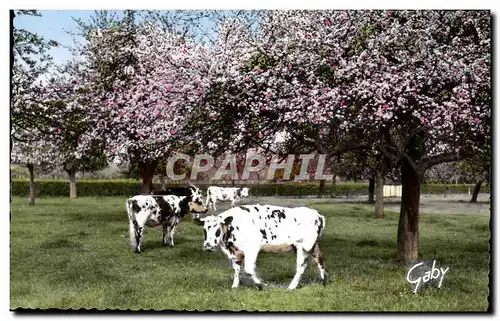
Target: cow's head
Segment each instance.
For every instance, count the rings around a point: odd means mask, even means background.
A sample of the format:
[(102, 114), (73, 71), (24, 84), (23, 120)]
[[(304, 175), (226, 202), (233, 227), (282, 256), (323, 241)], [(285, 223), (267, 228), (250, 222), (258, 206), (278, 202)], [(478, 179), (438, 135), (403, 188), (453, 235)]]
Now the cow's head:
[(199, 220), (204, 223), (203, 227), (204, 239), (204, 250), (212, 252), (216, 250), (220, 245), (223, 241), (223, 236), (228, 232), (228, 228), (232, 221), (233, 217), (229, 216), (224, 219), (218, 216), (208, 216)]
[(245, 197), (249, 197), (249, 188), (245, 187), (243, 188), (241, 188), (240, 191), (240, 195), (242, 198)]
[(189, 212), (200, 213), (205, 213), (209, 210), (208, 209), (203, 203), (202, 194), (200, 189), (189, 183), (190, 187), (191, 193), (188, 205), (188, 208)]

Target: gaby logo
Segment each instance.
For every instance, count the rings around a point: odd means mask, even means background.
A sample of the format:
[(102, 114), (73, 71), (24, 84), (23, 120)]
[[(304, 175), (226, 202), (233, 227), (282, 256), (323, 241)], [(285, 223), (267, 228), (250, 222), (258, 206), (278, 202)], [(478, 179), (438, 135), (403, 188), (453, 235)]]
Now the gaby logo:
[(413, 293), (417, 292), (419, 288), (425, 284), (430, 284), (437, 285), (438, 288), (440, 288), (442, 284), (445, 275), (449, 269), (449, 266), (445, 269), (436, 267), (436, 259), (430, 260), (425, 260), (414, 265), (410, 268), (406, 276), (407, 281), (411, 283), (412, 287)]

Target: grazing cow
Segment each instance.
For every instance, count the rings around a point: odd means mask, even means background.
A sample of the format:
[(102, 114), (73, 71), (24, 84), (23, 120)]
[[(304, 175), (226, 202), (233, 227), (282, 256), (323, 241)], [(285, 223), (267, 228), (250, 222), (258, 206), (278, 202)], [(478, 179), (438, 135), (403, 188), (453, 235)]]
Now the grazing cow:
[[(200, 189), (193, 185), (189, 183), (187, 187), (176, 187), (165, 189), (159, 190), (155, 190), (151, 192), (151, 195), (175, 195), (180, 197), (181, 196), (189, 196), (194, 195), (193, 197), (197, 199), (202, 199), (202, 193)], [(193, 213), (192, 212), (193, 218), (197, 218), (199, 217), (199, 213)]]
[(324, 261), (324, 257), (319, 248), (319, 242), (325, 226), (325, 218), (315, 210), (306, 207), (290, 208), (259, 204), (234, 207), (216, 216), (208, 216), (202, 219), (204, 236), (204, 251), (213, 251), (220, 247), (223, 252), (229, 259), (234, 270), (233, 288), (239, 287), (239, 274), (243, 263), (244, 271), (251, 276), (258, 288), (262, 290), (262, 282), (256, 275), (255, 266), (259, 251), (270, 252), (285, 252), (293, 250), (296, 252), (296, 273), (288, 288), (292, 290), (296, 288), (309, 262), (310, 255), (312, 255), (324, 285), (327, 278)]
[(131, 198), (126, 201), (126, 209), (129, 219), (129, 224), (130, 246), (133, 251), (140, 252), (140, 244), (143, 237), (145, 226), (152, 227), (162, 226), (163, 230), (163, 244), (166, 245), (174, 246), (173, 235), (174, 237), (175, 228), (182, 218), (189, 212), (204, 213), (208, 210), (204, 205), (200, 197), (193, 192), (190, 196), (162, 195), (163, 196), (147, 195), (138, 195)]
[(217, 210), (215, 206), (216, 201), (225, 202), (231, 201), (231, 207), (235, 207), (235, 202), (239, 200), (244, 197), (249, 197), (249, 188), (220, 187), (216, 186), (211, 186), (207, 189), (207, 193), (206, 206), (208, 207), (212, 205), (213, 210)]

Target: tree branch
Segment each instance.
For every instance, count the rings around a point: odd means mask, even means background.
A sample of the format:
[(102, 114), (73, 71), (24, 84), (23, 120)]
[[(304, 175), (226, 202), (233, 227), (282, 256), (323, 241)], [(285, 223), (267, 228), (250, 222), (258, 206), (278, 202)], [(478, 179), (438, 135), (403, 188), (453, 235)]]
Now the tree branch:
[(456, 161), (460, 160), (460, 159), (464, 158), (464, 155), (460, 155), (456, 153), (443, 153), (443, 154), (432, 156), (428, 156), (423, 158), (419, 165), (419, 170), (424, 171), (431, 167), (441, 163)]

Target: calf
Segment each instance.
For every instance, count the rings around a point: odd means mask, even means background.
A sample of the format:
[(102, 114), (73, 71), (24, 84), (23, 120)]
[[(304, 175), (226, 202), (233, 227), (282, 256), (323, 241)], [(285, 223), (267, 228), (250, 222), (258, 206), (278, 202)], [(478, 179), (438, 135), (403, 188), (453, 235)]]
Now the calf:
[(296, 254), (296, 273), (288, 288), (292, 290), (296, 288), (309, 262), (309, 258), (312, 254), (324, 285), (327, 278), (324, 261), (324, 257), (320, 250), (318, 243), (322, 235), (325, 225), (325, 218), (315, 210), (306, 207), (290, 208), (267, 205), (246, 205), (232, 208), (216, 216), (208, 216), (202, 219), (204, 236), (204, 251), (214, 251), (219, 247), (229, 259), (234, 270), (233, 288), (239, 287), (239, 274), (244, 261), (244, 271), (251, 276), (258, 288), (262, 289), (262, 281), (256, 276), (255, 265), (259, 251), (270, 252), (284, 252), (294, 250)]
[(183, 196), (167, 195), (163, 196), (141, 195), (134, 196), (126, 201), (126, 209), (129, 219), (129, 224), (130, 246), (132, 250), (139, 253), (141, 240), (142, 240), (145, 226), (152, 227), (162, 226), (163, 230), (163, 244), (166, 245), (174, 246), (173, 235), (174, 237), (175, 228), (182, 218), (189, 212), (204, 213), (208, 210), (203, 204), (200, 197), (193, 194), (190, 196)]
[(209, 207), (211, 203), (213, 210), (217, 210), (215, 206), (216, 201), (225, 202), (231, 201), (231, 207), (235, 207), (235, 202), (239, 200), (244, 197), (249, 197), (249, 189), (245, 187), (244, 188), (222, 187), (215, 186), (211, 186), (207, 189), (207, 193), (206, 206)]

